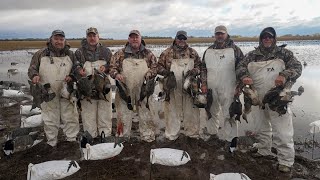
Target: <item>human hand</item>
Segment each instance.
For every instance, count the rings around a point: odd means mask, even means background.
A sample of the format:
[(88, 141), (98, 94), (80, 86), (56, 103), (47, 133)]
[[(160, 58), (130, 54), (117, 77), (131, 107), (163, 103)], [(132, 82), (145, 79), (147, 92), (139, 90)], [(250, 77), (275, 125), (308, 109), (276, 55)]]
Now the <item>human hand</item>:
[(39, 83), (40, 79), (40, 76), (37, 75), (32, 78), (32, 83), (34, 84)]
[(64, 80), (67, 82), (73, 81), (72, 80), (72, 78), (70, 76), (66, 76)]
[(99, 69), (101, 72), (105, 72), (106, 69), (104, 65), (101, 65)]
[(202, 93), (207, 93), (207, 86), (203, 84), (202, 83), (201, 88)]
[(246, 77), (242, 79), (242, 83), (245, 85), (252, 85), (253, 83), (253, 82), (252, 78), (248, 77)]
[(81, 68), (80, 68), (78, 72), (79, 72), (79, 73), (82, 77), (86, 76), (86, 74), (85, 69)]
[(115, 78), (116, 79), (120, 81), (123, 81), (124, 79), (124, 78), (121, 74), (117, 74)]
[(280, 86), (284, 85), (285, 81), (286, 83), (286, 78), (284, 76), (280, 75), (279, 74), (275, 80), (275, 84), (276, 86)]

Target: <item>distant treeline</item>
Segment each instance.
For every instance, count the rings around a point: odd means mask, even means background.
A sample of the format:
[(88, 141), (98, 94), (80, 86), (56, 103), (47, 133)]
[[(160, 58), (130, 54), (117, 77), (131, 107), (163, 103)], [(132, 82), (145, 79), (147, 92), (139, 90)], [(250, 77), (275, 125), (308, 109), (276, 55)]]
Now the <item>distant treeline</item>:
[(142, 36), (142, 39), (172, 39), (172, 37), (167, 37), (153, 36)]
[[(297, 34), (295, 35), (291, 34), (287, 34), (279, 36), (280, 37), (301, 37), (299, 38), (304, 37), (320, 37), (320, 33), (314, 33), (316, 34), (308, 35), (301, 35)], [(249, 37), (238, 35), (232, 35), (229, 37), (234, 38), (249, 38)], [(252, 36), (255, 37), (259, 37), (257, 36)]]

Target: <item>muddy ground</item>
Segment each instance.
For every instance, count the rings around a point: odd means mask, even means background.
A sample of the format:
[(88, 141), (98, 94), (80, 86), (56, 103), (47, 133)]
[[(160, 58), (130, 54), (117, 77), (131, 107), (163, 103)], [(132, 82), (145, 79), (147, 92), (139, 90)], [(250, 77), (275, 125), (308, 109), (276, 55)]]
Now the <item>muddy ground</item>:
[[(239, 150), (232, 154), (227, 151), (227, 143), (213, 138), (206, 141), (189, 138), (181, 135), (176, 141), (170, 142), (164, 142), (161, 137), (151, 143), (141, 142), (136, 138), (132, 138), (129, 142), (125, 142), (123, 151), (117, 156), (110, 159), (91, 161), (80, 160), (80, 152), (78, 143), (63, 142), (62, 132), (60, 132), (59, 142), (56, 148), (52, 149), (48, 148), (44, 142), (24, 151), (15, 153), (9, 158), (4, 156), (1, 150), (0, 169), (0, 179), (7, 180), (11, 180), (26, 179), (28, 167), (29, 163), (37, 164), (45, 161), (66, 159), (67, 160), (77, 160), (81, 168), (78, 172), (66, 178), (75, 180), (82, 179), (155, 179), (161, 180), (168, 179), (194, 179), (205, 180), (209, 179), (210, 173), (216, 174), (230, 172), (235, 172), (244, 173), (252, 179), (265, 180), (281, 180), (298, 178), (307, 179), (320, 179), (320, 162), (312, 161), (296, 155), (294, 167), (291, 173), (284, 174), (277, 171), (277, 161), (273, 159), (261, 158), (253, 158), (250, 152), (244, 152), (246, 146), (241, 146), (243, 151)], [(190, 154), (191, 161), (184, 165), (176, 167), (168, 167), (160, 165), (150, 165), (150, 149), (159, 148), (164, 147), (185, 150)], [(2, 127), (0, 131), (1, 138), (12, 129), (20, 126), (19, 103), (12, 107), (0, 109), (0, 120)], [(138, 133), (138, 122), (133, 122), (133, 133)], [(24, 100), (20, 98), (19, 102)]]

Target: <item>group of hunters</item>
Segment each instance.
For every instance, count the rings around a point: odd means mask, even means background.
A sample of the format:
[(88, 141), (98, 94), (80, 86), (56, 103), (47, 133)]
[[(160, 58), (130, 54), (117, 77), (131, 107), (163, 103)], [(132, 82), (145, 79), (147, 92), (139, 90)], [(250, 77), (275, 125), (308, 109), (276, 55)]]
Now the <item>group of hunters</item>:
[[(128, 88), (132, 104), (136, 107), (139, 101), (141, 85), (147, 81), (159, 76), (165, 78), (174, 72), (176, 88), (169, 92), (170, 100), (162, 101), (165, 123), (165, 136), (167, 140), (172, 142), (178, 138), (180, 133), (191, 138), (201, 138), (203, 132), (207, 136), (217, 136), (219, 130), (223, 132), (220, 138), (229, 142), (237, 135), (237, 121), (230, 121), (229, 108), (239, 90), (239, 84), (254, 86), (260, 99), (274, 86), (282, 86), (287, 82), (294, 82), (301, 76), (302, 66), (290, 50), (277, 45), (277, 36), (274, 28), (268, 27), (262, 30), (259, 37), (259, 46), (245, 55), (230, 37), (226, 27), (221, 25), (216, 27), (214, 31), (214, 42), (204, 53), (202, 58), (198, 55), (197, 51), (189, 46), (187, 32), (178, 30), (171, 46), (163, 51), (158, 59), (146, 46), (139, 31), (135, 30), (130, 31), (126, 45), (114, 54), (105, 46), (99, 42), (99, 34), (97, 28), (91, 27), (86, 30), (86, 37), (81, 42), (81, 47), (72, 52), (62, 30), (54, 30), (47, 43), (47, 47), (36, 52), (32, 58), (27, 74), (33, 83), (50, 83), (52, 90), (59, 95), (64, 82), (72, 81), (72, 76), (88, 77), (98, 71), (107, 74), (109, 79), (121, 82)], [(44, 129), (48, 145), (55, 147), (58, 141), (58, 131), (61, 126), (67, 141), (75, 141), (80, 129), (78, 112), (82, 117), (83, 131), (88, 131), (93, 138), (100, 137), (102, 132), (107, 136), (112, 136), (112, 95), (111, 90), (104, 99), (96, 94), (92, 94), (91, 100), (81, 99), (81, 111), (77, 111), (73, 104), (67, 99), (57, 96), (52, 100), (41, 104)], [(272, 155), (271, 149), (272, 145), (277, 149), (278, 169), (282, 172), (289, 172), (293, 165), (295, 156), (293, 138), (292, 112), (289, 107), (286, 113), (281, 116), (276, 112), (268, 108), (263, 109), (256, 106), (250, 111), (254, 121), (259, 122), (257, 137), (258, 141), (255, 154), (260, 157)], [(212, 93), (212, 104), (206, 115), (205, 132), (200, 129), (200, 109), (194, 105), (194, 97), (183, 90), (184, 80), (187, 75), (197, 78), (200, 82), (198, 91), (202, 94)], [(149, 142), (155, 141), (157, 125), (154, 110), (156, 103), (152, 102), (147, 105), (146, 97), (138, 107), (139, 130), (141, 140)], [(128, 103), (117, 90), (114, 102), (118, 117), (121, 121), (123, 128), (121, 136), (129, 138), (131, 133), (132, 119), (135, 113), (128, 107)]]

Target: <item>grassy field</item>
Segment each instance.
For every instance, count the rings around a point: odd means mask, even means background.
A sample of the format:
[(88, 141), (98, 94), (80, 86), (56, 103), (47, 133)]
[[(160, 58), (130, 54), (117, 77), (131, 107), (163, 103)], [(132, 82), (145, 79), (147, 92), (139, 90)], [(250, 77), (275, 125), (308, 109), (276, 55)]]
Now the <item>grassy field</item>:
[[(46, 41), (26, 41), (24, 40), (18, 41), (14, 40), (16, 41), (0, 41), (0, 51), (12, 50), (29, 49), (37, 49), (45, 47), (46, 43)], [(145, 39), (146, 44), (171, 44), (173, 40), (174, 39)], [(279, 37), (278, 40), (284, 40), (282, 41), (293, 40), (320, 40), (320, 37), (307, 37), (303, 36), (305, 37)], [(126, 40), (101, 40), (101, 42), (107, 46), (110, 46), (123, 45), (128, 41)], [(189, 38), (187, 43), (212, 43), (214, 39), (212, 38)], [(241, 37), (239, 38), (233, 38), (234, 42), (238, 42), (257, 41), (259, 39), (255, 37)], [(71, 47), (76, 48), (80, 47), (80, 40), (70, 40)]]

